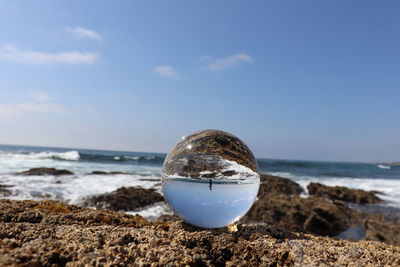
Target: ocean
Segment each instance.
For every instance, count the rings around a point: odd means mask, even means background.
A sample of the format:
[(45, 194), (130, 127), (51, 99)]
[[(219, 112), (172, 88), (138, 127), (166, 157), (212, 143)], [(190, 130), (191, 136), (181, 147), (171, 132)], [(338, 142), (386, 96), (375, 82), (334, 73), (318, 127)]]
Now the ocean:
[[(141, 186), (145, 188), (155, 188), (161, 193), (160, 183), (161, 169), (166, 154), (156, 153), (147, 153), (80, 149), (0, 145), (0, 185), (10, 191), (11, 195), (1, 197), (16, 199), (54, 199), (77, 205), (86, 197), (113, 191), (123, 186)], [(385, 206), (400, 208), (400, 167), (383, 163), (365, 163), (331, 162), (267, 159), (258, 158), (260, 172), (292, 179), (305, 188), (309, 182), (319, 182), (323, 184), (332, 186), (336, 185), (359, 189), (379, 191), (378, 196), (386, 201)], [(30, 176), (16, 175), (16, 173), (37, 167), (48, 167), (72, 171), (75, 175), (61, 176)], [(161, 214), (168, 209), (164, 206), (156, 206), (138, 213), (145, 216), (154, 216)], [(130, 174), (104, 175), (88, 174), (94, 171), (121, 172)]]

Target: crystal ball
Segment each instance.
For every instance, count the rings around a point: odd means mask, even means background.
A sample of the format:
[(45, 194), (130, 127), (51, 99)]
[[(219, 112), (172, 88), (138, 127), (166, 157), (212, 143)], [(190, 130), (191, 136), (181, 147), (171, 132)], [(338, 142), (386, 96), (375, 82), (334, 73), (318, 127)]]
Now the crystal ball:
[(190, 224), (203, 228), (218, 228), (233, 224), (246, 214), (253, 204), (258, 194), (260, 179), (257, 162), (251, 150), (238, 138), (226, 132), (217, 130), (204, 130), (184, 137), (168, 154), (164, 162), (162, 172), (162, 191), (167, 202), (177, 215)]

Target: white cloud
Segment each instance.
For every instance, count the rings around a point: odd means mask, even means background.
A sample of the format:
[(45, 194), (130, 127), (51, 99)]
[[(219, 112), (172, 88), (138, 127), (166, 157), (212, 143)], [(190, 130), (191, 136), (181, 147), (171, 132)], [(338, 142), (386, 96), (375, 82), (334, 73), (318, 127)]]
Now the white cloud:
[(0, 116), (9, 116), (20, 115), (23, 113), (30, 113), (34, 112), (43, 113), (53, 113), (64, 114), (68, 112), (66, 109), (58, 104), (54, 103), (48, 103), (28, 102), (23, 102), (25, 103), (11, 104), (0, 104)]
[(65, 30), (67, 32), (78, 38), (83, 39), (91, 39), (99, 41), (101, 41), (103, 38), (101, 34), (93, 30), (88, 29), (80, 27), (66, 27)]
[(96, 52), (80, 52), (74, 51), (53, 53), (32, 51), (26, 50), (21, 50), (11, 44), (9, 44), (0, 46), (0, 59), (8, 61), (17, 63), (36, 64), (94, 64), (99, 58), (99, 54)]
[(50, 101), (50, 96), (46, 92), (40, 91), (32, 91), (28, 94), (33, 100), (28, 101), (20, 103), (10, 104), (0, 104), (0, 117), (9, 116), (21, 115), (25, 113), (49, 113), (64, 114), (69, 112), (62, 106), (56, 103)]
[(221, 71), (234, 66), (239, 65), (243, 63), (249, 63), (253, 62), (253, 60), (250, 56), (246, 54), (241, 53), (239, 54), (234, 54), (224, 58), (221, 58), (213, 60), (213, 62), (201, 68), (204, 69), (214, 71)]
[(177, 78), (178, 76), (178, 74), (176, 70), (171, 66), (167, 65), (162, 65), (164, 66), (157, 66), (152, 70), (156, 73), (161, 76), (168, 78)]
[(30, 94), (30, 96), (34, 99), (39, 102), (48, 102), (50, 100), (50, 96), (45, 92), (41, 91), (31, 91)]

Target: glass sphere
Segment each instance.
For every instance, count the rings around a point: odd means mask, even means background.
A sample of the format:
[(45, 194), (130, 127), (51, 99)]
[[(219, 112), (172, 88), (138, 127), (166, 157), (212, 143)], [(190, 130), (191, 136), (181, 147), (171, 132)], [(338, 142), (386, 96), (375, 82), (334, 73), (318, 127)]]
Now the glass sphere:
[(162, 172), (162, 191), (167, 202), (175, 212), (179, 216), (185, 221), (193, 225), (204, 228), (216, 228), (226, 226), (234, 223), (244, 216), (254, 203), (259, 189), (260, 179), (257, 162), (252, 152), (240, 139), (229, 133), (217, 130), (207, 130), (194, 133), (182, 139), (169, 153), (164, 162)]

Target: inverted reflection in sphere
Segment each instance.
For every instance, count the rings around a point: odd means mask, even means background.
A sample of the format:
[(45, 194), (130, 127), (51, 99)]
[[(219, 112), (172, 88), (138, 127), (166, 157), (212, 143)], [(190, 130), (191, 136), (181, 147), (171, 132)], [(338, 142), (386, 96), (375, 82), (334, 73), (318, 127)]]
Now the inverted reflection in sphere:
[(250, 209), (256, 198), (258, 192), (260, 180), (257, 163), (250, 149), (238, 138), (226, 132), (215, 130), (206, 130), (195, 133), (183, 138), (170, 152), (165, 159), (162, 172), (162, 189), (166, 200), (176, 213), (184, 220), (193, 225), (204, 228), (216, 228), (225, 226), (235, 223)]

